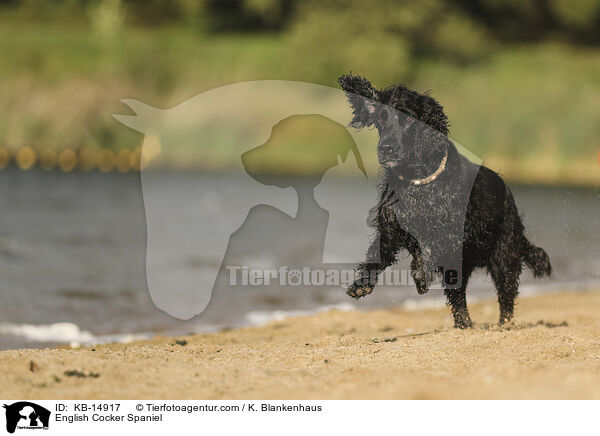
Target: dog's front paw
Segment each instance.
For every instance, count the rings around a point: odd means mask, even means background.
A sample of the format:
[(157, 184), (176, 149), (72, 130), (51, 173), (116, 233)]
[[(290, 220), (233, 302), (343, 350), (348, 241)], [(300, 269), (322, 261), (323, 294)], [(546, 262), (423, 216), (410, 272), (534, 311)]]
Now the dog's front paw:
[(429, 289), (424, 283), (420, 283), (416, 282), (415, 281), (418, 294), (422, 295), (427, 293), (429, 290)]
[(429, 291), (429, 287), (426, 278), (426, 273), (422, 271), (417, 271), (413, 273), (413, 279), (415, 283), (417, 291), (420, 294), (424, 294), (428, 292)]
[(353, 298), (357, 299), (365, 296), (369, 294), (373, 291), (373, 286), (368, 285), (361, 281), (357, 281), (352, 284), (348, 289), (346, 293)]

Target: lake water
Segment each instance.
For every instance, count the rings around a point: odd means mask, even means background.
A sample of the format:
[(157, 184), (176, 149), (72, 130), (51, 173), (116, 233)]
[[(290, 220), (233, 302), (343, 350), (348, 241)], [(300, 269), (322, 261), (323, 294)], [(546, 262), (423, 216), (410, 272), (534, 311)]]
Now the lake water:
[[(0, 299), (0, 349), (54, 345), (68, 342), (89, 343), (149, 336), (157, 332), (172, 334), (205, 331), (228, 327), (260, 323), (291, 314), (300, 314), (332, 307), (348, 310), (399, 305), (408, 306), (443, 301), (442, 290), (433, 290), (425, 296), (418, 296), (412, 286), (376, 288), (373, 294), (358, 301), (348, 298), (341, 287), (280, 288), (276, 287), (229, 288), (224, 284), (225, 272), (218, 277), (219, 286), (204, 313), (186, 321), (173, 318), (154, 306), (146, 285), (146, 220), (139, 174), (63, 173), (9, 169), (0, 172)], [(522, 276), (521, 293), (525, 295), (568, 288), (582, 291), (600, 286), (600, 189), (512, 186), (517, 204), (523, 216), (529, 238), (548, 252), (555, 270), (553, 279), (534, 280), (528, 269)], [(161, 186), (179, 186), (184, 193), (188, 186), (216, 183), (225, 189), (215, 190), (211, 205), (223, 208), (223, 220), (216, 220), (207, 235), (228, 224), (228, 189), (244, 189), (233, 176), (193, 173), (159, 172), (152, 175)], [(283, 226), (291, 226), (290, 237), (266, 252), (280, 261), (300, 265), (310, 245), (304, 251), (296, 249), (316, 235), (314, 229), (283, 220)], [(320, 192), (320, 198), (351, 198), (348, 214), (358, 208), (366, 210), (374, 204), (369, 190), (356, 189), (341, 180)], [(494, 298), (495, 292), (492, 283), (483, 273), (477, 273), (470, 283), (469, 298)], [(189, 260), (192, 268), (221, 265), (222, 254), (211, 252), (209, 244), (200, 258)], [(246, 239), (266, 240), (270, 232), (246, 231), (230, 239), (230, 249), (247, 246)], [(364, 236), (350, 230), (334, 236), (350, 241)], [(402, 257), (398, 269), (406, 268), (410, 260)], [(256, 215), (247, 225), (260, 224), (260, 217)], [(243, 249), (229, 257), (243, 256)]]

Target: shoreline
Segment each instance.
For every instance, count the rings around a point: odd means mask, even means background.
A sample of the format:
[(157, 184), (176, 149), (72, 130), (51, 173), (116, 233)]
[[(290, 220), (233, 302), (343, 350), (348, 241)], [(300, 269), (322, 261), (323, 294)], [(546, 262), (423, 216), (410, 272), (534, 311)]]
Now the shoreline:
[[(289, 318), (312, 316), (328, 310), (353, 311), (368, 311), (382, 309), (414, 311), (419, 310), (444, 308), (446, 299), (443, 294), (436, 295), (431, 293), (427, 295), (416, 295), (399, 302), (394, 300), (389, 306), (359, 307), (346, 302), (333, 303), (304, 309), (288, 309), (254, 310), (247, 312), (244, 322), (236, 324), (229, 323), (221, 324), (198, 324), (192, 328), (136, 331), (115, 331), (108, 333), (96, 333), (82, 328), (73, 322), (65, 321), (47, 324), (0, 322), (0, 334), (13, 333), (4, 337), (16, 344), (11, 348), (3, 348), (0, 341), (0, 352), (21, 349), (70, 348), (85, 347), (91, 345), (105, 345), (111, 343), (120, 343), (125, 344), (137, 341), (150, 340), (157, 335), (169, 337), (215, 333), (227, 330), (255, 327), (261, 327), (274, 321), (280, 321)], [(579, 282), (547, 283), (541, 285), (521, 284), (519, 298), (526, 298), (563, 293), (567, 288), (571, 292), (590, 292), (600, 289), (600, 279), (598, 280), (587, 280)], [(469, 305), (476, 304), (494, 303), (495, 297), (488, 292), (487, 295), (473, 294), (469, 295)], [(57, 336), (64, 338), (58, 341)]]
[(384, 309), (365, 311), (329, 311), (270, 322), (260, 327), (247, 327), (211, 333), (174, 337), (156, 336), (152, 339), (77, 348), (27, 349), (0, 351), (0, 380), (5, 398), (60, 399), (379, 399), (580, 398), (600, 398), (600, 290), (539, 295), (517, 299), (515, 324), (505, 328), (496, 327), (498, 309), (496, 301), (483, 301), (468, 305), (476, 327), (465, 331), (453, 329), (448, 308)]

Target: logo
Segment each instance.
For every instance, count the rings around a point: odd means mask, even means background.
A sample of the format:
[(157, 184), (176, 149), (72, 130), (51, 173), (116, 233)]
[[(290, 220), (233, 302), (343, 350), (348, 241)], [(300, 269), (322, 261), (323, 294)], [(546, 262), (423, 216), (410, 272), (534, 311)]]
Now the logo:
[(51, 412), (43, 407), (31, 402), (22, 401), (7, 405), (2, 405), (6, 410), (6, 428), (9, 433), (14, 433), (16, 429), (41, 429), (48, 430), (49, 422)]
[[(136, 100), (122, 100), (136, 115), (113, 115), (119, 122), (144, 135), (141, 153), (141, 182), (146, 220), (146, 277), (153, 304), (177, 319), (189, 319), (205, 311), (215, 290), (229, 291), (227, 267), (243, 266), (254, 272), (286, 269), (286, 286), (307, 286), (299, 272), (306, 267), (327, 270), (330, 263), (342, 270), (365, 261), (365, 252), (369, 253), (368, 263), (380, 262), (379, 239), (373, 237), (378, 207), (368, 208), (379, 195), (378, 133), (354, 129), (353, 116), (387, 111), (397, 120), (405, 120), (407, 115), (366, 97), (319, 85), (294, 81), (264, 80), (232, 84), (209, 90), (168, 109), (158, 109)], [(464, 225), (470, 193), (477, 171), (471, 171), (458, 186), (442, 186), (454, 179), (437, 179), (436, 187), (453, 193), (453, 200), (443, 197), (441, 205), (414, 200), (419, 207), (391, 208), (398, 200), (392, 190), (384, 203), (395, 211), (404, 231), (412, 235), (422, 248), (422, 273), (435, 273), (440, 265), (446, 270), (460, 271)], [(214, 168), (227, 169), (228, 178), (203, 177), (194, 183), (173, 185), (158, 168), (188, 164), (175, 156), (190, 156), (190, 150)], [(420, 146), (433, 138), (441, 140), (439, 131), (415, 121), (402, 146), (419, 156)], [(459, 146), (460, 151), (478, 165), (482, 161)], [(277, 162), (271, 176), (266, 169), (270, 162)], [(293, 177), (302, 168), (306, 169), (304, 178)], [(436, 160), (436, 166), (422, 176), (432, 175), (439, 164)], [(461, 274), (452, 279), (459, 286)], [(420, 162), (417, 166), (422, 169), (429, 164)], [(298, 149), (309, 150), (300, 157)]]

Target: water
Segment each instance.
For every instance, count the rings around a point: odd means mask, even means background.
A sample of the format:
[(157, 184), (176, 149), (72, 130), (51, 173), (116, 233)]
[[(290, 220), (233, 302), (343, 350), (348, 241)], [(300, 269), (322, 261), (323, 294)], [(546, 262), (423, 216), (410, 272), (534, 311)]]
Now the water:
[[(139, 174), (61, 173), (10, 169), (0, 172), (0, 203), (3, 207), (0, 222), (0, 349), (53, 345), (72, 342), (87, 343), (145, 337), (160, 332), (171, 334), (204, 331), (262, 322), (292, 314), (302, 314), (331, 307), (347, 310), (404, 304), (410, 306), (423, 302), (442, 302), (441, 290), (433, 290), (424, 297), (418, 297), (413, 287), (381, 287), (368, 297), (357, 302), (346, 296), (341, 288), (312, 287), (305, 289), (282, 289), (276, 286), (249, 289), (220, 287), (203, 314), (186, 321), (175, 319), (155, 307), (147, 290), (145, 268), (146, 224)], [(530, 240), (547, 250), (555, 270), (552, 280), (534, 280), (528, 270), (522, 276), (521, 294), (553, 291), (564, 288), (584, 290), (600, 285), (600, 189), (513, 187), (517, 203), (523, 216)], [(154, 175), (164, 186), (186, 186), (218, 182), (224, 189), (215, 192), (214, 205), (224, 208), (223, 220), (215, 223), (212, 232), (227, 224), (227, 189), (242, 189), (233, 177), (192, 173), (161, 172)], [(281, 225), (294, 227), (291, 238), (265, 250), (266, 256), (300, 265), (310, 246), (301, 254), (289, 248), (311, 239), (316, 231), (290, 219)], [(319, 192), (320, 198), (347, 196), (353, 200), (349, 208), (364, 204), (367, 210), (373, 203), (369, 191), (352, 188), (342, 180)], [(469, 296), (473, 298), (492, 298), (495, 292), (489, 278), (478, 272), (470, 283)], [(229, 260), (243, 255), (243, 250), (233, 250), (251, 235), (260, 239), (266, 236), (250, 230), (231, 239)], [(200, 259), (190, 259), (191, 265), (221, 264), (223, 257), (207, 248)], [(365, 237), (349, 230), (340, 237), (350, 240)], [(398, 266), (405, 269), (410, 259), (402, 258)], [(226, 277), (224, 272), (219, 278), (221, 284)]]

